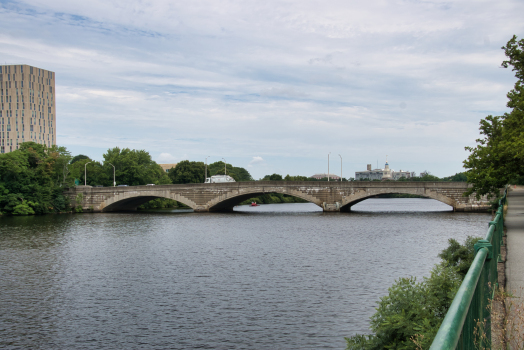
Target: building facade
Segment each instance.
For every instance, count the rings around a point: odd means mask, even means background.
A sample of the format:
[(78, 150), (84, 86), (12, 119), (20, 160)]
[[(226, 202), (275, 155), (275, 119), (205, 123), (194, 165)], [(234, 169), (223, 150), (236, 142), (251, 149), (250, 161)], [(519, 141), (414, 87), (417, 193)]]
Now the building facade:
[(158, 164), (164, 171), (164, 172), (168, 173), (171, 168), (175, 168), (177, 164), (178, 163), (172, 163), (170, 164)]
[(56, 106), (55, 73), (50, 71), (27, 65), (0, 65), (0, 153), (7, 153), (18, 149), (21, 143), (31, 141), (48, 146), (56, 145)]
[(408, 179), (414, 176), (414, 174), (408, 171), (395, 171), (389, 168), (388, 162), (385, 163), (385, 168), (381, 169), (371, 169), (371, 164), (367, 164), (367, 170), (363, 171), (355, 172), (355, 180), (397, 180), (403, 177)]

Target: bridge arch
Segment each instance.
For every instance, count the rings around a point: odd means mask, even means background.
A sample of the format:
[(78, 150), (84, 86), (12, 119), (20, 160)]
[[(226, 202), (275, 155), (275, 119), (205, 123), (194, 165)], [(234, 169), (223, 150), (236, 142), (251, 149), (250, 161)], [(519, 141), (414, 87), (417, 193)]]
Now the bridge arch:
[(193, 201), (179, 194), (174, 194), (169, 191), (160, 191), (153, 190), (149, 191), (139, 191), (117, 193), (103, 201), (98, 208), (103, 212), (114, 211), (133, 211), (137, 209), (137, 207), (148, 202), (153, 199), (162, 198), (174, 200), (195, 209), (198, 206)]
[(233, 207), (248, 199), (261, 195), (276, 193), (297, 197), (322, 207), (322, 203), (316, 198), (306, 193), (285, 187), (276, 187), (266, 191), (260, 189), (237, 191), (230, 192), (225, 196), (220, 196), (209, 202), (209, 211), (229, 211), (233, 209)]
[(349, 211), (352, 206), (360, 202), (370, 198), (374, 198), (380, 195), (385, 194), (408, 194), (420, 196), (427, 198), (434, 199), (455, 208), (457, 204), (455, 200), (442, 194), (435, 191), (427, 190), (421, 192), (417, 189), (401, 189), (385, 191), (382, 189), (367, 188), (366, 190), (362, 190), (355, 193), (350, 196), (346, 197), (341, 204), (341, 211)]

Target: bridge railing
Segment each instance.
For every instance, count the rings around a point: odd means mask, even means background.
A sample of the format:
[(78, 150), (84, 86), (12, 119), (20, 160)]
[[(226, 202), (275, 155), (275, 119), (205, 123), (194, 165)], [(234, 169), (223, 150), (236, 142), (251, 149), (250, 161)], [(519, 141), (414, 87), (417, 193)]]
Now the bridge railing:
[[(499, 202), (499, 206), (494, 220), (489, 222), (489, 227), (485, 239), (479, 241), (475, 245), (476, 255), (447, 313), (429, 350), (458, 349), (462, 350), (477, 349), (479, 345), (483, 348), (488, 348), (492, 344), (479, 344), (479, 342), (491, 343), (490, 308), (488, 306), (498, 285), (497, 263), (501, 260), (500, 249), (503, 244), (503, 234), (504, 216), (503, 207), (506, 203), (507, 189)], [(485, 333), (486, 338), (480, 339), (475, 339), (475, 332), (479, 325), (479, 321), (484, 323), (482, 329), (477, 330)]]

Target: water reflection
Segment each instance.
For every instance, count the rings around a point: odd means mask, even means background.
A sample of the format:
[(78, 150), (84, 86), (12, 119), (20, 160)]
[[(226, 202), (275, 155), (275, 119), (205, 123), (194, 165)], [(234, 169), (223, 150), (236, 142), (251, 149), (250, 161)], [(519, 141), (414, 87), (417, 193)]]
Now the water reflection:
[(426, 276), (450, 236), (462, 240), (468, 235), (483, 235), (490, 218), (488, 214), (451, 213), (446, 206), (436, 201), (415, 199), (371, 199), (358, 204), (351, 213), (324, 213), (313, 204), (283, 204), (254, 207), (237, 207), (233, 213), (109, 213), (16, 218), (0, 218), (0, 306), (3, 312), (0, 322), (0, 347), (43, 349), (71, 348), (226, 349), (341, 349), (345, 347), (343, 337), (368, 330), (368, 318), (374, 311), (375, 303), (397, 277), (411, 275)]

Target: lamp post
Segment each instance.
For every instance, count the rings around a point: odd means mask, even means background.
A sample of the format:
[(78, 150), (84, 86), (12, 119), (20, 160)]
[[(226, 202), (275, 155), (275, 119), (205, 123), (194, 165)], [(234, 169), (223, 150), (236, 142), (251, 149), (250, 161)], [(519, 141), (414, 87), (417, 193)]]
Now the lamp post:
[(343, 178), (342, 175), (342, 158), (340, 154), (339, 155), (339, 156), (341, 160), (341, 181), (340, 179), (341, 183)]
[(107, 164), (111, 164), (109, 165), (113, 166), (114, 170), (114, 175), (113, 173), (114, 177), (113, 175), (114, 180), (113, 183), (113, 187), (116, 187), (115, 174), (115, 166), (113, 164), (109, 163)]
[(209, 156), (205, 158), (205, 176), (204, 183), (207, 179), (207, 158), (211, 157)]
[(226, 161), (223, 157), (222, 159), (224, 160), (225, 166), (225, 175), (227, 175), (227, 167), (226, 169), (227, 163)]
[(88, 162), (86, 163), (85, 164), (85, 187), (87, 184), (86, 185), (87, 176), (87, 171), (86, 173), (87, 164), (91, 163), (92, 162)]
[(329, 152), (328, 155), (328, 175), (327, 173), (328, 183), (329, 181), (329, 156), (331, 152)]

